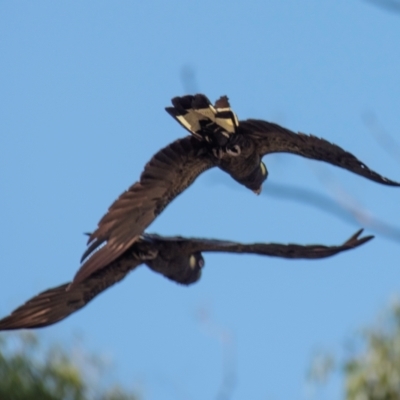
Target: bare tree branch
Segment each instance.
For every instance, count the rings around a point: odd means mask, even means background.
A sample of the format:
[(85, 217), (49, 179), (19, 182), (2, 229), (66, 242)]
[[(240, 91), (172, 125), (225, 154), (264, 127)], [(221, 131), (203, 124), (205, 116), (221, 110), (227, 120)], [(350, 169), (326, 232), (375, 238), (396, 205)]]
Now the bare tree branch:
[(211, 317), (209, 311), (203, 307), (199, 311), (197, 315), (200, 323), (208, 335), (216, 339), (221, 343), (222, 351), (222, 378), (219, 390), (216, 396), (216, 400), (229, 400), (232, 396), (237, 381), (236, 372), (236, 361), (235, 357), (236, 349), (232, 332), (214, 322)]
[(320, 169), (313, 169), (322, 184), (331, 192), (336, 200), (336, 203), (345, 210), (361, 225), (381, 234), (386, 237), (395, 241), (400, 241), (400, 229), (383, 221), (376, 218), (366, 209), (348, 192), (344, 188), (338, 181), (334, 179), (332, 175), (325, 170), (323, 174)]
[(185, 95), (186, 94), (191, 94), (198, 93), (197, 75), (194, 67), (188, 64), (186, 64), (181, 68), (180, 75), (181, 82), (184, 90)]
[[(365, 227), (390, 239), (400, 243), (400, 228), (385, 222), (375, 217), (367, 210), (363, 207), (349, 194), (340, 186), (337, 183), (334, 189), (332, 186), (333, 178), (324, 174), (322, 178), (322, 172), (315, 172), (319, 176), (322, 183), (326, 185), (329, 180), (331, 185), (327, 187), (333, 194), (334, 199), (318, 192), (292, 185), (280, 184), (268, 181), (263, 187), (261, 195), (279, 198), (283, 200), (292, 201), (310, 206), (331, 214), (353, 225)], [(212, 178), (213, 183), (221, 183), (235, 190), (240, 189), (235, 182), (231, 182), (228, 178)]]
[(400, 145), (393, 137), (388, 131), (387, 132), (379, 121), (374, 112), (370, 111), (362, 113), (362, 119), (369, 131), (373, 136), (379, 145), (390, 155), (400, 164)]
[(400, 13), (400, 1), (398, 0), (363, 0), (365, 1), (373, 4), (388, 11), (396, 13)]

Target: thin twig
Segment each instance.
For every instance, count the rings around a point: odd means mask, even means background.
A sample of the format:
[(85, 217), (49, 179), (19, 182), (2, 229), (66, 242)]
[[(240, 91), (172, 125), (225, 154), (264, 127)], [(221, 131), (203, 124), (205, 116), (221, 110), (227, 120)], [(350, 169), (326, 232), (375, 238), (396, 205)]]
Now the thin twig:
[(400, 13), (400, 1), (398, 0), (364, 0), (388, 11), (396, 13)]
[(381, 147), (399, 163), (400, 163), (400, 145), (393, 137), (388, 131), (387, 132), (379, 121), (374, 112), (369, 111), (362, 114), (362, 119), (368, 130), (372, 134), (374, 138)]
[(313, 169), (320, 181), (333, 195), (337, 204), (345, 210), (362, 226), (379, 233), (388, 238), (396, 241), (400, 241), (400, 229), (383, 221), (376, 218), (366, 209), (347, 191), (344, 188), (338, 181), (333, 178), (333, 175), (326, 171), (323, 174), (320, 169), (316, 170), (315, 168)]
[(196, 72), (195, 68), (192, 66), (187, 64), (182, 67), (180, 73), (180, 77), (181, 81), (184, 91), (185, 94), (191, 94), (198, 93), (197, 75)]
[(236, 350), (233, 336), (231, 331), (215, 323), (212, 319), (208, 310), (201, 308), (198, 313), (198, 319), (208, 335), (216, 339), (221, 343), (222, 351), (222, 378), (220, 386), (216, 396), (216, 400), (229, 400), (232, 396), (237, 380), (236, 369), (236, 358), (235, 356)]

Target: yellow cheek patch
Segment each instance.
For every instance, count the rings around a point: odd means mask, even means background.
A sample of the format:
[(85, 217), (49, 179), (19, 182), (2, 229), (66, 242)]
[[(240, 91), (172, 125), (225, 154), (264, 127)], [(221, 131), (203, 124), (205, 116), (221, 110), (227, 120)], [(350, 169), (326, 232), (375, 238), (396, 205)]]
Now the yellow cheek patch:
[(191, 255), (189, 261), (190, 268), (194, 269), (195, 268), (197, 263), (196, 260), (195, 256), (193, 255)]
[(264, 163), (262, 161), (260, 164), (261, 171), (263, 176), (266, 175), (266, 167)]

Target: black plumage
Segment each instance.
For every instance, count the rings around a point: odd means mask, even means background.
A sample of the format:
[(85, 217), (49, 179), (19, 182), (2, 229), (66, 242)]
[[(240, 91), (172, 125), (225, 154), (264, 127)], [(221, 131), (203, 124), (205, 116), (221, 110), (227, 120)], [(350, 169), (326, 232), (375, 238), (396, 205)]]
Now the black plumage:
[[(229, 174), (240, 183), (254, 190), (261, 190), (261, 186), (268, 174), (265, 166), (260, 159), (267, 154), (281, 152), (290, 153), (316, 160), (323, 161), (348, 170), (354, 173), (379, 183), (392, 186), (400, 186), (400, 183), (387, 179), (370, 169), (353, 155), (336, 145), (316, 136), (293, 132), (276, 124), (261, 120), (251, 119), (239, 121), (231, 109), (227, 97), (223, 95), (213, 107), (209, 100), (202, 94), (175, 97), (172, 101), (174, 107), (167, 107), (166, 111), (172, 116), (195, 137), (208, 143), (211, 151), (219, 158), (218, 166)], [(195, 114), (202, 123), (203, 129), (198, 129), (196, 124), (191, 125), (191, 121), (195, 120)], [(231, 127), (225, 132), (224, 140), (219, 140), (217, 133), (223, 131), (225, 126)], [(225, 117), (223, 125), (217, 116), (221, 114), (221, 104)], [(204, 111), (206, 104), (210, 112)], [(200, 103), (203, 109), (196, 109)], [(185, 120), (190, 115), (189, 121)], [(214, 114), (213, 118), (208, 116)], [(228, 125), (225, 121), (230, 121)]]
[(122, 255), (100, 270), (87, 277), (72, 287), (67, 283), (47, 290), (37, 295), (15, 310), (8, 316), (0, 320), (0, 330), (8, 330), (44, 327), (55, 323), (65, 318), (83, 307), (99, 294), (124, 278), (131, 271), (140, 265), (145, 264), (154, 271), (180, 284), (189, 285), (199, 280), (204, 263), (202, 252), (216, 252), (254, 254), (296, 259), (315, 259), (327, 257), (359, 246), (373, 238), (373, 236), (360, 237), (362, 229), (340, 246), (307, 245), (264, 243), (243, 244), (235, 242), (218, 240), (177, 237), (165, 237), (153, 234), (144, 234)]
[(227, 97), (223, 95), (213, 107), (205, 95), (177, 97), (172, 100), (173, 106), (166, 109), (191, 135), (175, 141), (155, 154), (145, 167), (138, 181), (125, 192), (113, 203), (88, 240), (88, 247), (82, 257), (83, 264), (74, 279), (73, 286), (88, 276), (106, 266), (122, 254), (133, 244), (156, 217), (172, 200), (191, 184), (203, 171), (216, 166), (228, 173), (231, 177), (258, 194), (269, 172), (262, 160), (263, 155), (276, 152), (288, 152), (305, 157), (330, 163), (382, 184), (396, 186), (400, 184), (383, 177), (372, 170), (350, 153), (327, 141), (311, 135), (297, 134), (275, 124), (259, 120), (251, 120), (239, 121), (231, 109)]

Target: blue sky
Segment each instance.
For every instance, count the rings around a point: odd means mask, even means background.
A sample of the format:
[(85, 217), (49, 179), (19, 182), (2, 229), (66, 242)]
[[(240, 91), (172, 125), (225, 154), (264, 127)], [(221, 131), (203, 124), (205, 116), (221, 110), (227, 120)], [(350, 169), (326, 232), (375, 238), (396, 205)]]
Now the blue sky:
[[(87, 241), (82, 233), (92, 230), (113, 200), (139, 177), (144, 165), (157, 150), (186, 133), (164, 110), (171, 98), (189, 91), (203, 92), (213, 100), (226, 93), (240, 119), (259, 118), (278, 123), (294, 130), (321, 136), (353, 153), (370, 167), (393, 180), (400, 180), (399, 163), (376, 140), (364, 116), (373, 116), (380, 127), (397, 139), (400, 122), (400, 18), (365, 1), (271, 0), (189, 2), (185, 1), (111, 2), (97, 0), (58, 2), (0, 2), (0, 212), (1, 292), (0, 312), (3, 316), (36, 293), (72, 279)], [(306, 374), (313, 354), (321, 349), (338, 351), (347, 338), (370, 321), (399, 291), (398, 268), (399, 243), (367, 227), (366, 234), (375, 234), (377, 239), (353, 251), (320, 261), (292, 261), (244, 255), (205, 255), (206, 265), (201, 282), (188, 288), (173, 284), (143, 267), (64, 322), (40, 331), (43, 340), (71, 343), (78, 335), (89, 350), (109, 357), (115, 367), (112, 377), (129, 387), (140, 387), (145, 399), (194, 399), (215, 398), (223, 380), (225, 350), (236, 380), (230, 399), (314, 399), (307, 389)], [(192, 187), (175, 200), (149, 228), (149, 232), (250, 241), (339, 244), (362, 226), (350, 217), (342, 218), (301, 202), (270, 195), (278, 184), (309, 190), (329, 198), (339, 198), (389, 224), (400, 226), (398, 211), (400, 189), (386, 187), (328, 165), (289, 155), (273, 155), (263, 158), (270, 172), (263, 195), (256, 196), (217, 170), (204, 173)], [(336, 400), (341, 393), (341, 381), (337, 377), (317, 397)], [(195, 79), (182, 79), (189, 70)]]

